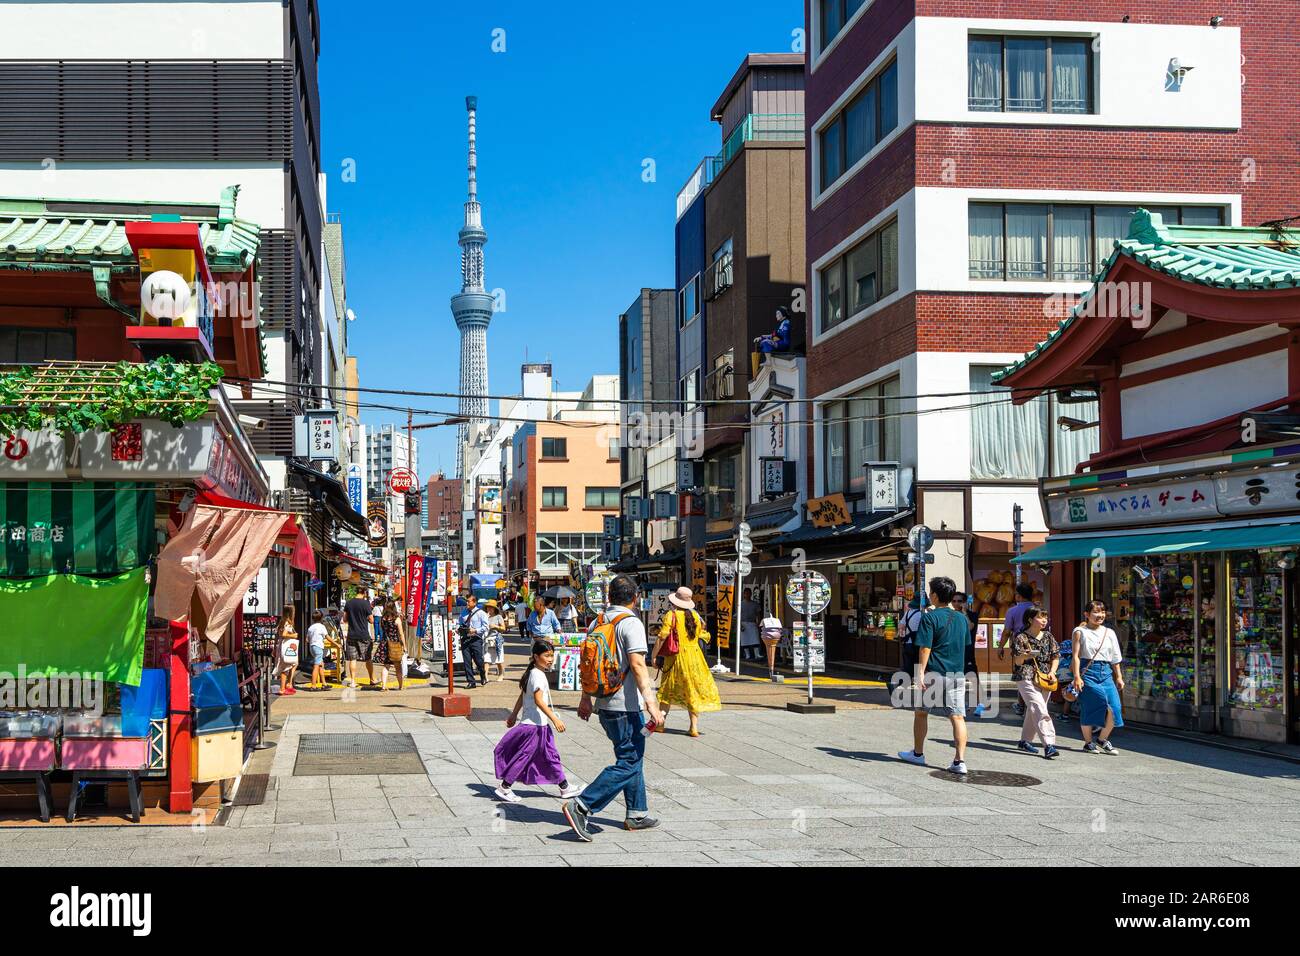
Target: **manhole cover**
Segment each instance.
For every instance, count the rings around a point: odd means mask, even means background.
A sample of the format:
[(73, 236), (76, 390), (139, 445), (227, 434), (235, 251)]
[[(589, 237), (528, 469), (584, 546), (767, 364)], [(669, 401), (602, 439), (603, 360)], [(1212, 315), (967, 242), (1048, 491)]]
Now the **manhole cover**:
[(300, 739), (293, 774), (299, 776), (373, 775), (390, 774), (426, 774), (425, 767), (412, 738), (406, 734), (373, 734), (333, 734), (303, 735)]
[(971, 771), (964, 777), (944, 770), (930, 772), (932, 778), (948, 781), (987, 786), (1012, 787), (1027, 787), (1040, 785), (1042, 781), (1029, 775), (1015, 773), (979, 770)]
[(414, 753), (418, 749), (409, 734), (393, 734), (372, 733), (368, 734), (321, 734), (301, 735), (299, 743), (298, 755), (357, 755)]
[(474, 708), (471, 712), (468, 718), (470, 721), (491, 722), (504, 722), (510, 715), (512, 710), (503, 708)]

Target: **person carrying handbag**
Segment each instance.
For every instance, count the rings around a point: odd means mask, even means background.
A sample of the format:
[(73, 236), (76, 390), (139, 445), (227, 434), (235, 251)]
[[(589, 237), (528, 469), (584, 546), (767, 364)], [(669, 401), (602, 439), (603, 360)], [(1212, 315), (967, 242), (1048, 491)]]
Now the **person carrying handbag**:
[(1023, 616), (1025, 627), (1012, 640), (1013, 669), (1020, 696), (1026, 705), (1019, 750), (1037, 756), (1039, 752), (1032, 742), (1036, 733), (1044, 745), (1042, 756), (1047, 759), (1057, 758), (1059, 752), (1055, 745), (1055, 728), (1047, 707), (1047, 699), (1058, 687), (1057, 669), (1060, 661), (1060, 650), (1057, 642), (1046, 628), (1048, 623), (1047, 611), (1032, 605)]
[(695, 608), (691, 588), (680, 587), (668, 598), (674, 609), (664, 616), (659, 637), (651, 656), (653, 660), (663, 656), (662, 674), (657, 697), (665, 720), (672, 704), (679, 704), (688, 710), (690, 721), (689, 736), (699, 737), (698, 719), (699, 713), (720, 711), (722, 707), (720, 697), (701, 644), (710, 642), (711, 638)]
[(376, 642), (374, 661), (381, 669), (381, 691), (387, 691), (388, 670), (391, 666), (396, 673), (399, 691), (404, 690), (405, 676), (403, 658), (405, 651), (405, 623), (398, 611), (395, 601), (390, 600), (384, 606), (380, 623), (381, 639)]

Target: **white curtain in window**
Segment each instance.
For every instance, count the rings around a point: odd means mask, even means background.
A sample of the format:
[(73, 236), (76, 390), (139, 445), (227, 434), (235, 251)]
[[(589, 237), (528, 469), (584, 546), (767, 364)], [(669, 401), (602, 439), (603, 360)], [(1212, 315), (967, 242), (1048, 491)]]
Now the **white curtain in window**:
[(1082, 113), (1087, 111), (1087, 91), (1089, 42), (1084, 40), (1054, 40), (1052, 48), (1053, 112)]
[(1099, 271), (1114, 251), (1114, 243), (1127, 237), (1130, 222), (1135, 211), (1135, 206), (1096, 206), (1095, 211), (1096, 239), (1096, 257), (1097, 267)]
[(1047, 223), (1047, 206), (1040, 204), (1007, 204), (1006, 209), (1007, 279), (1046, 279)]
[(1053, 209), (1053, 266), (1054, 278), (1085, 280), (1093, 277), (1090, 262), (1091, 230), (1091, 208), (1086, 206), (1055, 205)]
[(901, 460), (901, 418), (896, 417), (901, 409), (901, 403), (898, 399), (900, 392), (900, 380), (896, 378), (882, 384), (881, 391), (883, 398), (879, 405), (881, 415), (890, 416), (883, 420), (882, 442), (878, 452), (878, 460)]
[(1002, 111), (1002, 96), (1001, 81), (1002, 77), (1001, 44), (999, 38), (985, 38), (971, 37), (968, 46), (968, 101), (970, 110), (985, 111)]
[(971, 423), (971, 476), (973, 480), (1010, 479), (1033, 479), (1043, 475), (1046, 462), (1046, 428), (1047, 400), (1039, 398), (1020, 406), (1011, 404), (1007, 390), (993, 386), (991, 376), (999, 367), (991, 366), (970, 366), (971, 391), (982, 394), (972, 396)]
[(1041, 39), (1006, 38), (1007, 111), (1046, 111), (1046, 41)]
[(1061, 404), (1053, 394), (1051, 401), (1050, 425), (1054, 428), (1052, 443), (1052, 462), (1051, 475), (1057, 476), (1074, 474), (1077, 465), (1099, 451), (1099, 428), (1095, 427), (1073, 431), (1063, 431), (1056, 423), (1058, 418), (1064, 416), (1078, 419), (1089, 423), (1098, 421), (1099, 410), (1097, 401), (1079, 403)]
[[(848, 473), (847, 490), (857, 493), (863, 491), (865, 475), (862, 467), (862, 463), (875, 457), (876, 451), (875, 435), (878, 428), (876, 402), (873, 398), (862, 397), (853, 399), (848, 402), (848, 414), (851, 420), (848, 424), (849, 440)], [(869, 389), (868, 394), (873, 393), (875, 389)]]
[(824, 428), (826, 493), (829, 494), (845, 490), (843, 481), (846, 450), (845, 445), (846, 441), (845, 405), (841, 401), (824, 406)]
[(1003, 278), (1003, 212), (1001, 204), (969, 204), (968, 214), (970, 273), (970, 278)]
[(1188, 206), (1182, 208), (1182, 225), (1193, 226), (1214, 226), (1223, 225), (1223, 208), (1215, 206)]
[(881, 271), (879, 279), (880, 294), (882, 297), (897, 291), (899, 283), (898, 268), (898, 223), (895, 221), (883, 229), (880, 234), (881, 256)]

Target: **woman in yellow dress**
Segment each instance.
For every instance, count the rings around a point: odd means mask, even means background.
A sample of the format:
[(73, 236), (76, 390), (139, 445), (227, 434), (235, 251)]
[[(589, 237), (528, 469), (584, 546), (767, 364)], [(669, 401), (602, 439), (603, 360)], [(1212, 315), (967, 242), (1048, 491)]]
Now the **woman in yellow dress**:
[[(668, 600), (676, 608), (665, 615), (651, 659), (664, 658), (658, 696), (658, 700), (666, 720), (671, 705), (678, 704), (686, 708), (690, 718), (689, 736), (699, 737), (698, 718), (699, 713), (722, 710), (721, 699), (700, 643), (710, 640), (703, 621), (696, 611), (691, 590), (681, 586)], [(670, 654), (665, 645), (675, 636), (678, 650)]]

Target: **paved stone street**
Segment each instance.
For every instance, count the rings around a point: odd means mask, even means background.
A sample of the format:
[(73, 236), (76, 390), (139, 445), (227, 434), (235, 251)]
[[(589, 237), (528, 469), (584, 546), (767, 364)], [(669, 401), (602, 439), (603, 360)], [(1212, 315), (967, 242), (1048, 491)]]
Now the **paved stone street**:
[[(646, 770), (652, 812), (663, 820), (655, 832), (623, 831), (621, 800), (600, 816), (595, 842), (580, 844), (566, 826), (553, 788), (518, 787), (526, 802), (505, 808), (493, 798), (492, 747), (505, 728), (500, 719), (436, 719), (426, 713), (428, 688), (421, 685), (400, 695), (359, 692), (355, 701), (303, 693), (275, 705), (282, 730), (275, 748), (256, 754), (246, 771), (271, 774), (264, 803), (230, 808), (224, 827), (12, 828), (0, 831), (0, 862), (14, 864), (143, 865), (153, 864), (648, 865), (1007, 865), (1294, 865), (1300, 862), (1300, 765), (1127, 730), (1116, 734), (1119, 758), (1085, 755), (1073, 725), (1064, 725), (1063, 756), (1053, 763), (1015, 752), (1018, 729), (1011, 717), (971, 723), (970, 768), (1032, 775), (1043, 782), (1027, 787), (984, 786), (941, 779), (892, 756), (908, 742), (910, 716), (871, 705), (879, 690), (850, 686), (845, 704), (834, 716), (799, 716), (780, 708), (799, 691), (791, 686), (722, 682), (726, 711), (703, 718), (701, 739), (684, 735), (685, 715), (673, 715), (669, 731), (649, 741)], [(409, 734), (425, 772), (294, 775), (303, 741), (319, 734)], [(597, 724), (581, 722), (572, 711), (575, 694), (555, 695), (569, 731), (560, 737), (560, 750), (573, 775), (585, 783), (609, 761), (609, 748)], [(514, 703), (515, 686), (507, 682), (474, 692), (479, 716)], [(945, 724), (934, 720), (928, 754), (932, 764), (945, 767), (951, 755)], [(388, 759), (368, 755), (341, 769), (368, 769), (363, 762)]]

